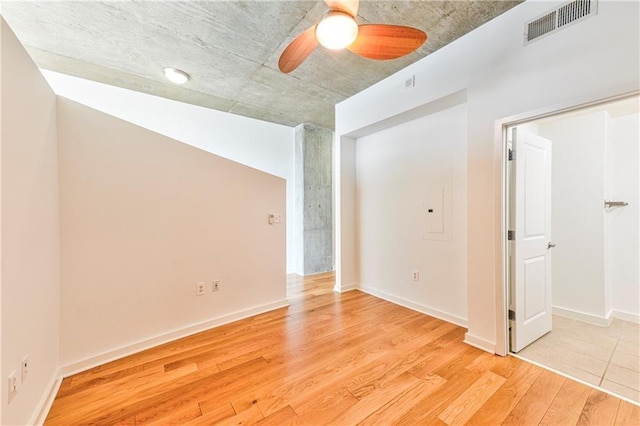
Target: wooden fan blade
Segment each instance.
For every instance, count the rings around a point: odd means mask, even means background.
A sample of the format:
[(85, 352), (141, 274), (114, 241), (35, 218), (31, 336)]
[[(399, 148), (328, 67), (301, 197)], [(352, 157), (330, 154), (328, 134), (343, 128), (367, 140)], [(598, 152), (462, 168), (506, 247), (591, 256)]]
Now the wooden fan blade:
[(325, 4), (331, 9), (341, 11), (346, 13), (350, 15), (355, 18), (357, 14), (359, 6), (359, 0), (324, 0)]
[(284, 73), (288, 73), (294, 70), (311, 54), (318, 44), (315, 32), (317, 25), (313, 25), (295, 38), (285, 49), (281, 55), (278, 62), (279, 69)]
[(363, 24), (359, 26), (358, 38), (347, 48), (352, 52), (367, 58), (379, 60), (385, 60), (398, 58), (412, 52), (418, 48), (426, 41), (427, 37), (426, 33), (418, 29), (410, 27), (392, 25), (376, 24)]

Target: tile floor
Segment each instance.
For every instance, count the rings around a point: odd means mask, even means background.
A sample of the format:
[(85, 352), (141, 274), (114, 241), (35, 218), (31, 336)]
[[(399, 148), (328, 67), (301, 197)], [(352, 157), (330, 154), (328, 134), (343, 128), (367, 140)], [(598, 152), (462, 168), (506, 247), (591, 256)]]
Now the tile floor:
[(640, 324), (614, 319), (610, 327), (602, 327), (555, 315), (553, 315), (553, 330), (518, 353), (522, 357), (557, 370), (640, 403)]

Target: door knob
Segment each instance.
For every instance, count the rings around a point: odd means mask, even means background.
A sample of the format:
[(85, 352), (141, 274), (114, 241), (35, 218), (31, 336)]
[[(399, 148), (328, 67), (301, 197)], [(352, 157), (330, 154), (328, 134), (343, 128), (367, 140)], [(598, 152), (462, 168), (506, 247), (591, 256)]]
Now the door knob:
[(556, 244), (554, 244), (550, 242), (548, 242), (547, 246), (547, 250), (548, 249), (556, 247)]

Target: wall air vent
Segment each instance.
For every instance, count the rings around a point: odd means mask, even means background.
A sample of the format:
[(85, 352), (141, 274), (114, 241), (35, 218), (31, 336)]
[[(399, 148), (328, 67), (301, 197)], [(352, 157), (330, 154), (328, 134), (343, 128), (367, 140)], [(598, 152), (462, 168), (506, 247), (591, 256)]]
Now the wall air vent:
[(544, 36), (555, 32), (571, 24), (582, 20), (597, 14), (597, 0), (574, 0), (552, 10), (540, 17), (525, 23), (525, 32), (524, 43), (525, 45)]

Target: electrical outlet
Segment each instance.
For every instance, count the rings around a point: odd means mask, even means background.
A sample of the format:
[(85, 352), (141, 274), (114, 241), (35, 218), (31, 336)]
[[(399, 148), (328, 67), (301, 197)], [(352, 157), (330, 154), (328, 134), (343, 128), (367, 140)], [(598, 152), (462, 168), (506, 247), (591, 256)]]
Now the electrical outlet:
[(212, 291), (215, 292), (219, 291), (219, 284), (220, 284), (218, 280), (214, 281), (213, 280), (212, 287)]
[(28, 372), (29, 364), (28, 356), (25, 356), (22, 361), (21, 366), (21, 383), (25, 382), (28, 376)]
[(12, 371), (8, 378), (8, 403), (9, 403), (14, 399), (18, 392), (18, 388), (17, 375), (16, 371)]
[(196, 284), (196, 294), (197, 296), (201, 296), (205, 294), (205, 283), (203, 282), (201, 282)]
[(413, 271), (412, 274), (412, 280), (415, 281), (419, 281), (420, 278), (419, 277), (420, 274), (419, 271)]

